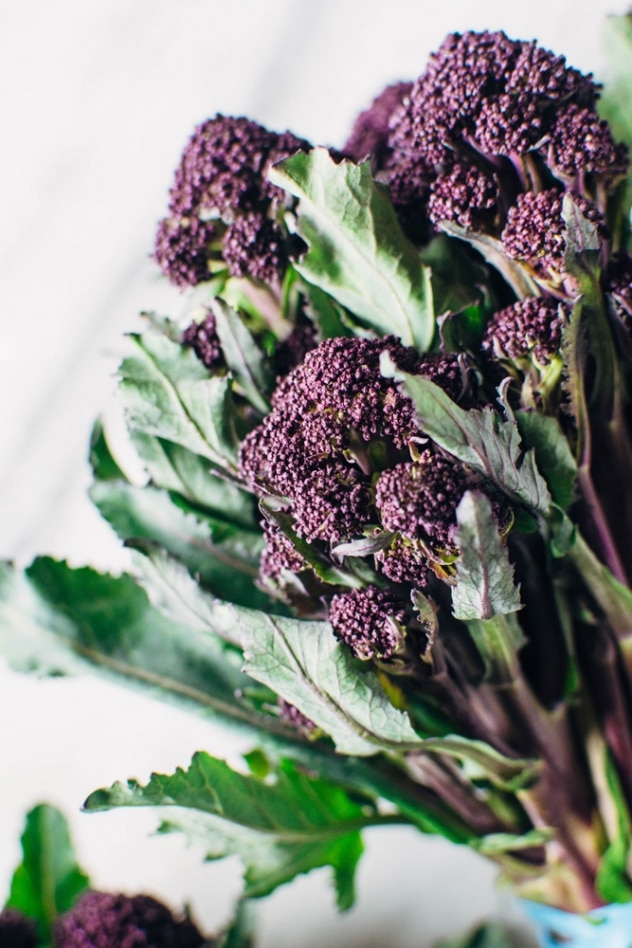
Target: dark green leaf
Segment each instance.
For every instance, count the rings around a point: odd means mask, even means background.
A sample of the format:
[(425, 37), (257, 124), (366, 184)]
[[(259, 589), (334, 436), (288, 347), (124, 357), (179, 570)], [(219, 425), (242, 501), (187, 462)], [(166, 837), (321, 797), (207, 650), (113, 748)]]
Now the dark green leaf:
[(122, 540), (133, 545), (142, 540), (159, 544), (170, 554), (185, 564), (191, 574), (196, 576), (219, 597), (244, 605), (265, 608), (270, 599), (255, 586), (264, 539), (260, 532), (247, 531), (224, 520), (182, 509), (167, 492), (150, 486), (138, 487), (115, 481), (97, 482), (91, 488), (90, 495), (102, 515), (113, 527)]
[(477, 261), (465, 243), (440, 234), (431, 240), (421, 252), (422, 262), (430, 267), (435, 312), (438, 317), (448, 313), (460, 313), (482, 301), (481, 287), (486, 281), (486, 268)]
[(381, 359), (383, 375), (401, 380), (404, 384), (404, 389), (414, 403), (418, 423), (423, 431), (448, 452), (487, 477), (513, 499), (525, 504), (533, 510), (542, 513), (548, 512), (551, 500), (547, 484), (538, 470), (533, 450), (522, 450), (520, 432), (515, 420), (503, 421), (499, 414), (491, 408), (463, 410), (437, 385), (422, 375), (412, 375), (397, 369), (387, 352)]
[(489, 499), (480, 492), (468, 491), (463, 495), (456, 512), (458, 526), (456, 540), (460, 555), (456, 563), (457, 583), (452, 589), (453, 612), (456, 618), (464, 620), (475, 619), (487, 620), (496, 616), (514, 612), (522, 608), (518, 589), (514, 582), (513, 568), (509, 561), (507, 550), (501, 539)]
[(320, 340), (337, 337), (353, 335), (344, 311), (336, 301), (323, 290), (313, 284), (302, 281), (303, 292), (307, 298), (306, 311), (318, 329)]
[(98, 419), (92, 429), (90, 444), (89, 459), (95, 478), (103, 481), (125, 479), (124, 475), (109, 449), (102, 422)]
[(565, 510), (575, 499), (575, 484), (577, 473), (577, 466), (568, 442), (556, 418), (536, 412), (518, 411), (515, 417), (521, 436), (524, 449), (534, 449), (538, 469), (546, 480), (552, 497), (555, 503)]
[(140, 335), (130, 336), (135, 351), (121, 364), (119, 392), (130, 428), (177, 444), (205, 458), (227, 476), (237, 477), (237, 441), (230, 378), (210, 377), (206, 369), (190, 348), (181, 346), (155, 331), (150, 331)]
[(610, 903), (624, 903), (632, 901), (632, 881), (629, 870), (630, 855), (632, 848), (632, 828), (628, 806), (616, 769), (610, 755), (607, 753), (605, 761), (605, 776), (608, 784), (609, 798), (615, 812), (615, 832), (601, 860), (597, 875), (596, 888), (603, 899)]
[(245, 865), (245, 894), (247, 898), (264, 896), (297, 875), (325, 865), (333, 866), (341, 909), (349, 907), (353, 900), (352, 879), (362, 848), (359, 833), (362, 828), (389, 820), (351, 800), (345, 790), (329, 781), (303, 774), (287, 762), (282, 763), (272, 780), (235, 772), (226, 763), (203, 753), (197, 753), (187, 771), (179, 769), (172, 775), (153, 774), (145, 787), (134, 781), (93, 792), (85, 803), (86, 809), (95, 811), (125, 806), (178, 807), (186, 810), (165, 817), (163, 831), (181, 830), (202, 843), (210, 860), (238, 854)]
[(9, 898), (5, 907), (16, 909), (37, 923), (40, 936), (44, 941), (48, 939), (51, 927), (58, 915), (70, 909), (78, 895), (88, 887), (89, 879), (77, 864), (68, 826), (64, 816), (55, 808), (46, 804), (40, 804), (27, 813), (25, 829), (21, 839), (23, 857), (12, 878)]
[(385, 188), (373, 181), (368, 162), (358, 166), (345, 160), (336, 164), (326, 149), (318, 148), (308, 153), (298, 153), (270, 170), (270, 180), (299, 199), (299, 230), (310, 249), (295, 267), (304, 279), (325, 291), (371, 328), (382, 334), (396, 333), (405, 343), (426, 351), (430, 345), (435, 329), (429, 270), (421, 264), (418, 252), (403, 234)]

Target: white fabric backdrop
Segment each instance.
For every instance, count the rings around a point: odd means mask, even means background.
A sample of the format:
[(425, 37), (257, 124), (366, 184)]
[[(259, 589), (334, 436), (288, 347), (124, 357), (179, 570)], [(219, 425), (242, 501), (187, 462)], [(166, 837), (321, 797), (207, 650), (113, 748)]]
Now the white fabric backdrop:
[[(149, 258), (155, 224), (164, 211), (172, 173), (193, 125), (218, 112), (245, 114), (279, 131), (287, 127), (317, 143), (341, 145), (355, 116), (388, 81), (415, 77), (448, 30), (503, 29), (511, 36), (538, 40), (580, 68), (603, 73), (601, 37), (605, 13), (624, 13), (624, 0), (532, 0), (524, 4), (463, 0), (431, 4), (416, 0), (302, 0), (56, 0), (5, 5), (0, 37), (2, 146), (0, 258), (0, 298), (3, 332), (0, 356), (0, 556), (26, 562), (37, 551), (113, 569), (125, 565), (125, 556), (84, 497), (89, 480), (85, 456), (91, 423), (98, 413), (112, 409), (113, 374), (124, 347), (122, 333), (136, 327), (140, 309), (177, 310), (181, 299), (160, 280)], [(25, 809), (42, 798), (64, 807), (71, 817), (83, 861), (99, 886), (132, 890), (150, 889), (175, 904), (190, 898), (200, 920), (213, 926), (222, 920), (238, 887), (239, 867), (200, 865), (199, 854), (174, 839), (145, 839), (154, 821), (143, 811), (90, 817), (77, 812), (88, 791), (114, 780), (184, 765), (200, 746), (220, 755), (238, 753), (234, 741), (203, 723), (96, 680), (36, 682), (0, 668), (0, 761), (0, 902), (18, 855), (17, 839)], [(472, 855), (400, 829), (368, 835), (368, 854), (359, 874), (359, 908), (343, 919), (336, 915), (322, 872), (282, 889), (263, 910), (261, 948), (327, 945), (420, 948), (499, 908), (491, 868)]]

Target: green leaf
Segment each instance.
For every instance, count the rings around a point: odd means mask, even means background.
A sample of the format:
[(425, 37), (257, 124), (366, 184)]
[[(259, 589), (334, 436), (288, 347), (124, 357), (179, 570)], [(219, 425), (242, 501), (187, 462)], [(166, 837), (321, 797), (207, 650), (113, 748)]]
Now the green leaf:
[(534, 829), (522, 835), (518, 835), (507, 833), (496, 833), (481, 837), (479, 841), (472, 843), (472, 848), (486, 856), (493, 857), (498, 855), (541, 846), (546, 844), (555, 838), (555, 828), (549, 827), (545, 828)]
[(499, 239), (486, 234), (470, 230), (450, 221), (442, 221), (439, 226), (450, 237), (457, 238), (470, 244), (504, 279), (514, 291), (517, 297), (521, 299), (538, 294), (538, 288), (527, 269), (518, 262), (508, 258)]
[(487, 620), (496, 616), (514, 612), (522, 608), (518, 589), (514, 582), (513, 567), (509, 561), (507, 550), (500, 537), (489, 499), (481, 492), (467, 491), (463, 496), (456, 511), (457, 525), (456, 542), (460, 552), (456, 565), (457, 584), (452, 589), (453, 612), (456, 618), (464, 620), (475, 619)]
[(214, 473), (208, 461), (203, 457), (175, 443), (158, 438), (141, 431), (133, 431), (131, 440), (154, 485), (180, 494), (193, 504), (213, 514), (219, 515), (247, 528), (254, 529), (258, 527), (257, 509), (252, 495)]
[(537, 466), (547, 482), (553, 501), (563, 509), (569, 506), (575, 498), (575, 485), (577, 473), (577, 466), (568, 442), (562, 431), (558, 419), (536, 412), (518, 411), (515, 416), (524, 448), (534, 450)]
[(36, 922), (41, 940), (47, 940), (56, 917), (71, 908), (79, 894), (88, 887), (89, 879), (77, 863), (67, 823), (61, 812), (48, 804), (39, 804), (27, 814), (25, 829), (21, 839), (23, 859), (12, 876), (9, 898), (5, 907), (17, 910)]
[(91, 671), (144, 691), (151, 696), (174, 702), (190, 711), (241, 727), (256, 736), (265, 728), (284, 734), (288, 731), (276, 718), (256, 712), (246, 702), (243, 693), (253, 682), (240, 672), (240, 656), (207, 631), (170, 621), (151, 605), (144, 590), (128, 575), (116, 577), (87, 568), (75, 569), (49, 558), (39, 558), (23, 573), (6, 564), (0, 564), (0, 626), (3, 630), (2, 652), (17, 670), (56, 674)]
[(238, 441), (235, 431), (235, 420), (230, 378), (209, 377), (206, 369), (190, 348), (182, 346), (154, 330), (143, 334), (130, 336), (135, 352), (123, 361), (120, 370), (119, 392), (130, 429), (171, 441), (205, 458), (225, 475), (237, 478), (237, 461)]
[(603, 899), (610, 903), (626, 903), (632, 901), (632, 880), (630, 876), (629, 863), (632, 844), (632, 828), (629, 811), (623, 790), (611, 756), (607, 753), (605, 759), (605, 775), (607, 782), (610, 802), (614, 808), (616, 816), (616, 831), (603, 856), (597, 872), (596, 889)]
[(325, 148), (317, 148), (309, 153), (298, 153), (270, 170), (270, 180), (299, 199), (299, 232), (309, 245), (309, 251), (295, 267), (303, 278), (326, 292), (350, 311), (366, 325), (382, 334), (395, 333), (407, 344), (416, 346), (421, 352), (429, 349), (435, 330), (429, 269), (422, 265), (417, 250), (403, 234), (385, 188), (372, 180), (369, 163), (355, 165), (346, 160), (336, 163)]
[(95, 478), (105, 481), (110, 480), (124, 480), (125, 476), (110, 451), (102, 422), (99, 418), (95, 423), (91, 433), (89, 457), (90, 464)]
[(403, 381), (404, 390), (414, 403), (418, 423), (422, 430), (446, 451), (486, 476), (511, 498), (541, 513), (548, 513), (551, 497), (546, 482), (538, 470), (534, 450), (524, 451), (521, 447), (521, 435), (515, 420), (503, 421), (499, 414), (491, 408), (463, 410), (437, 385), (424, 376), (405, 373), (396, 367), (387, 352), (381, 358), (383, 375)]
[(598, 104), (600, 115), (608, 120), (615, 137), (632, 147), (632, 13), (619, 16), (607, 16), (605, 23), (605, 42), (607, 54), (606, 63), (606, 81)]
[(306, 298), (305, 308), (307, 314), (317, 326), (320, 340), (344, 336), (352, 336), (353, 332), (349, 325), (345, 312), (335, 300), (317, 286), (301, 280), (301, 288)]
[(353, 658), (345, 647), (336, 640), (328, 623), (293, 619), (226, 606), (226, 610), (233, 613), (235, 625), (241, 628), (246, 673), (268, 686), (299, 709), (333, 739), (339, 752), (354, 755), (371, 755), (384, 748), (399, 749), (419, 746), (419, 740), (406, 715), (391, 705), (375, 673)]
[[(421, 252), (422, 262), (430, 267), (435, 312), (438, 317), (448, 313), (457, 314), (482, 302), (482, 288), (487, 278), (486, 268), (477, 261), (464, 243), (447, 237), (444, 233), (431, 240)], [(475, 335), (472, 341), (480, 343), (484, 322), (484, 316), (477, 339)]]
[(241, 318), (234, 310), (218, 298), (208, 302), (215, 317), (216, 327), (225, 361), (235, 381), (252, 405), (263, 414), (268, 414), (270, 407), (267, 397), (274, 389), (276, 379), (268, 361)]
[(221, 932), (216, 941), (217, 948), (256, 948), (257, 932), (257, 919), (253, 901), (241, 898), (238, 903), (232, 919), (226, 928)]
[(353, 903), (353, 875), (362, 850), (360, 831), (368, 826), (391, 821), (351, 799), (344, 789), (324, 779), (308, 776), (286, 761), (282, 762), (273, 779), (235, 772), (224, 762), (204, 753), (196, 753), (188, 770), (179, 769), (172, 775), (153, 774), (145, 787), (133, 780), (91, 793), (84, 808), (94, 811), (124, 806), (176, 807), (186, 809), (166, 818), (161, 831), (181, 830), (203, 843), (208, 859), (220, 859), (230, 855), (239, 855), (245, 867), (245, 898), (265, 896), (297, 875), (325, 865), (333, 866), (340, 907), (347, 908)]
[(186, 509), (174, 502), (174, 498), (165, 491), (148, 486), (138, 487), (115, 481), (97, 482), (90, 489), (90, 496), (102, 515), (111, 525), (124, 542), (136, 546), (140, 540), (156, 543), (186, 565), (187, 569), (218, 596), (245, 605), (262, 608), (269, 604), (269, 598), (255, 586), (260, 556), (265, 543), (260, 532), (247, 531), (229, 522)]

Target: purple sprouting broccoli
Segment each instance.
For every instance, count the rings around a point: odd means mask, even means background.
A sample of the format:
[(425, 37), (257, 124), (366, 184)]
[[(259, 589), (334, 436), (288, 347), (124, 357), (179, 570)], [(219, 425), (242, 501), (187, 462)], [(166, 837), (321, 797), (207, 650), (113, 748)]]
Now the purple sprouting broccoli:
[(181, 339), (183, 345), (192, 347), (195, 353), (202, 363), (211, 371), (216, 369), (224, 364), (223, 355), (219, 338), (216, 331), (216, 322), (213, 314), (209, 311), (201, 322), (192, 321), (183, 332)]
[(376, 658), (389, 659), (403, 642), (407, 616), (404, 603), (393, 595), (375, 586), (371, 585), (363, 589), (355, 589), (333, 596), (330, 604), (329, 617), (335, 636), (350, 648), (355, 657), (366, 660)]
[(548, 365), (552, 360), (559, 357), (562, 338), (562, 330), (569, 317), (568, 306), (550, 297), (531, 297), (496, 312), (486, 327), (482, 345), (483, 349), (499, 359), (519, 360), (525, 357), (532, 359), (540, 366)]
[[(539, 193), (527, 192), (520, 195), (515, 205), (510, 209), (502, 235), (502, 242), (505, 253), (511, 258), (528, 264), (537, 276), (548, 281), (559, 282), (564, 270), (564, 256), (566, 247), (565, 226), (563, 215), (563, 193), (554, 188)], [(573, 201), (583, 216), (596, 225), (598, 233), (604, 239), (607, 235), (603, 214), (594, 203), (578, 195), (573, 195)]]
[(81, 896), (76, 905), (58, 920), (53, 931), (53, 948), (145, 948), (205, 948), (213, 943), (203, 937), (193, 923), (187, 919), (177, 919), (166, 906), (152, 897), (145, 895), (129, 896), (91, 891)]
[(277, 222), (277, 211), (284, 198), (283, 192), (268, 181), (267, 172), (271, 165), (299, 151), (309, 149), (309, 143), (287, 132), (279, 135), (245, 118), (218, 115), (197, 127), (185, 149), (170, 192), (169, 215), (159, 225), (154, 256), (165, 275), (178, 286), (192, 286), (208, 278), (211, 255), (224, 259), (231, 275), (273, 282), (280, 280), (286, 264), (289, 244), (282, 228)]
[(0, 948), (37, 948), (39, 941), (36, 925), (32, 920), (16, 910), (8, 908), (0, 912)]
[[(427, 584), (431, 569), (442, 574), (439, 564), (455, 553), (451, 540), (455, 525), (455, 510), (465, 488), (465, 475), (459, 466), (426, 447), (430, 441), (417, 426), (413, 404), (392, 379), (381, 376), (380, 357), (386, 350), (402, 370), (427, 376), (463, 405), (469, 399), (468, 376), (457, 355), (420, 356), (393, 337), (379, 339), (330, 338), (305, 355), (305, 359), (281, 381), (272, 397), (273, 410), (243, 441), (240, 458), (241, 477), (260, 498), (273, 495), (284, 508), (296, 533), (336, 565), (337, 547), (376, 532), (380, 537), (370, 549), (374, 568), (394, 583), (408, 582), (420, 588)], [(262, 558), (261, 577), (265, 586), (282, 584), (283, 571), (298, 572), (308, 568), (276, 527), (265, 526), (268, 547)], [(408, 470), (415, 472), (409, 484), (406, 480)]]
[(424, 449), (415, 461), (401, 463), (383, 472), (380, 476), (375, 489), (375, 502), (383, 526), (386, 530), (399, 533), (410, 540), (420, 539), (436, 554), (435, 558), (453, 557), (457, 552), (454, 540), (456, 525), (456, 509), (467, 487), (467, 478), (463, 469), (454, 461), (430, 449)]
[(209, 277), (209, 258), (210, 248), (218, 233), (212, 222), (203, 220), (193, 215), (180, 216), (174, 215), (162, 220), (158, 227), (155, 244), (154, 256), (162, 271), (172, 283), (181, 288), (185, 288), (196, 285)]
[[(375, 140), (374, 168), (386, 183), (403, 227), (412, 239), (422, 243), (429, 236), (429, 221), (438, 226), (444, 221), (499, 238), (517, 198), (538, 195), (545, 189), (570, 190), (579, 197), (597, 202), (603, 212), (606, 195), (613, 190), (627, 169), (626, 147), (616, 144), (606, 123), (595, 112), (599, 89), (591, 77), (568, 66), (565, 60), (533, 42), (513, 41), (501, 32), (451, 33), (430, 60), (425, 71), (405, 92), (400, 103), (380, 125), (382, 113), (376, 99), (374, 120), (381, 130), (388, 128), (386, 140), (381, 133)], [(358, 129), (371, 119), (360, 116)], [(360, 150), (366, 150), (366, 146), (359, 131)], [(383, 104), (388, 112), (388, 97)]]
[(358, 162), (370, 158), (374, 172), (380, 170), (384, 165), (387, 156), (390, 128), (393, 118), (412, 89), (412, 82), (398, 82), (388, 86), (374, 99), (369, 107), (357, 116), (350, 136), (342, 149), (344, 155), (354, 161)]
[(582, 180), (589, 174), (599, 175), (604, 181), (610, 179), (617, 182), (623, 178), (627, 170), (628, 162), (628, 153), (627, 146), (615, 142), (607, 122), (600, 119), (593, 110), (572, 103), (565, 109), (557, 114), (554, 122), (541, 149), (545, 154), (547, 164), (556, 176), (562, 180), (573, 182), (578, 178)]

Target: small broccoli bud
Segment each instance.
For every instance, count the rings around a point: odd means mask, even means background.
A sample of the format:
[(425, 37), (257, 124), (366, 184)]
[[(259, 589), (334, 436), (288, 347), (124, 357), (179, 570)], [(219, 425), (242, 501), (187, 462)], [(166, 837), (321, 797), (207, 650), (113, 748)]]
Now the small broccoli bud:
[(36, 925), (33, 921), (14, 909), (7, 908), (0, 912), (0, 948), (37, 948), (39, 941)]
[(478, 168), (457, 163), (448, 173), (439, 176), (432, 185), (428, 202), (428, 214), (433, 223), (438, 224), (443, 221), (452, 221), (467, 229), (490, 231), (495, 229), (495, 223), (498, 213), (500, 187), (497, 177)]
[(575, 180), (579, 175), (590, 173), (608, 177), (610, 182), (617, 182), (626, 173), (628, 165), (627, 149), (625, 145), (615, 143), (607, 122), (599, 119), (596, 113), (573, 103), (557, 114), (555, 121), (542, 148), (546, 156), (546, 161), (555, 174), (562, 179)]
[(493, 353), (496, 357), (512, 360), (531, 355), (541, 367), (559, 355), (563, 327), (568, 318), (568, 308), (554, 299), (545, 297), (531, 297), (496, 312), (486, 327), (482, 345), (483, 350)]
[(368, 108), (359, 114), (355, 121), (351, 134), (343, 148), (343, 154), (358, 163), (370, 157), (374, 172), (383, 167), (387, 149), (391, 119), (412, 89), (412, 82), (399, 82), (388, 86), (376, 97)]
[[(510, 258), (523, 261), (530, 265), (537, 274), (545, 278), (564, 272), (565, 226), (562, 214), (563, 204), (563, 193), (554, 188), (538, 193), (529, 192), (519, 195), (516, 204), (508, 212), (506, 224), (501, 237), (504, 249)], [(592, 202), (578, 195), (573, 195), (573, 200), (583, 215), (590, 221), (596, 224), (602, 238), (607, 234), (602, 213)]]
[(374, 557), (377, 569), (395, 583), (410, 583), (417, 588), (424, 588), (428, 583), (431, 573), (428, 563), (428, 550), (420, 545), (418, 541), (396, 534), (389, 547), (377, 552)]
[(348, 645), (355, 657), (366, 660), (374, 658), (390, 658), (403, 640), (402, 628), (406, 622), (406, 614), (404, 604), (393, 596), (375, 586), (369, 586), (364, 589), (355, 589), (332, 597), (329, 616), (334, 633), (338, 639)]
[(160, 222), (156, 236), (154, 257), (164, 275), (174, 284), (181, 288), (196, 285), (209, 277), (208, 260), (208, 248), (216, 236), (216, 230), (212, 224), (191, 215), (180, 217), (175, 216), (166, 218)]
[(457, 551), (454, 541), (456, 526), (456, 509), (466, 489), (466, 478), (463, 469), (454, 462), (430, 449), (425, 449), (416, 462), (405, 462), (383, 472), (376, 485), (375, 501), (384, 529), (400, 533), (412, 540), (421, 538), (439, 555), (454, 555)]
[(146, 895), (128, 896), (93, 891), (82, 895), (73, 909), (61, 916), (55, 925), (53, 935), (53, 948), (132, 948), (205, 948), (209, 943), (189, 920), (175, 918), (167, 907), (152, 897)]
[(213, 314), (209, 311), (202, 322), (192, 321), (184, 331), (181, 338), (183, 345), (192, 347), (195, 353), (202, 363), (211, 371), (223, 365), (223, 355), (219, 338), (216, 331), (216, 322)]

